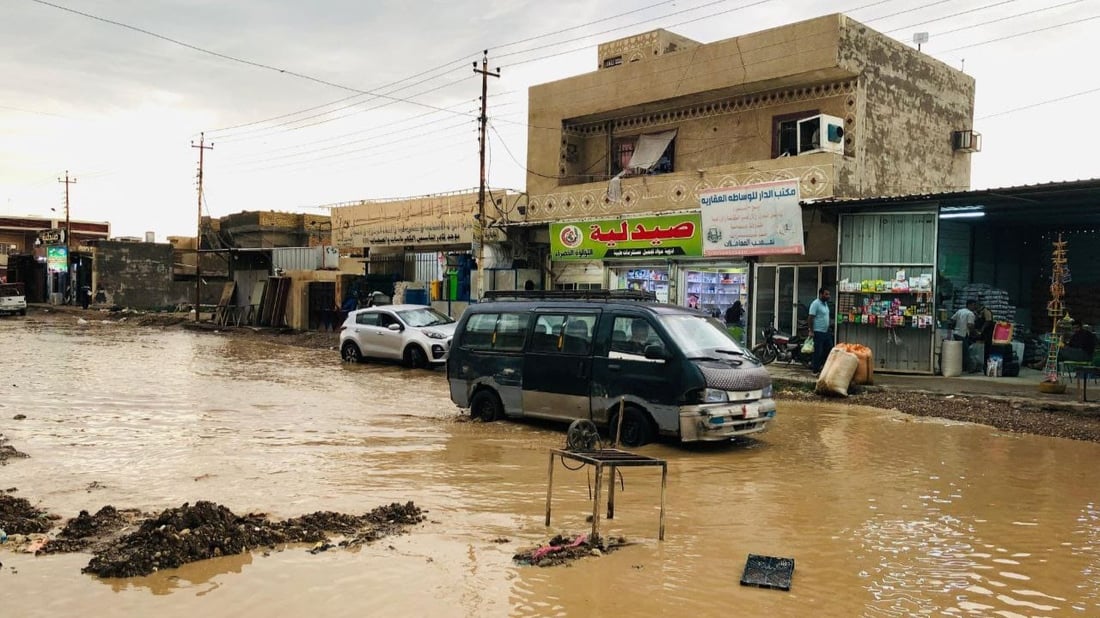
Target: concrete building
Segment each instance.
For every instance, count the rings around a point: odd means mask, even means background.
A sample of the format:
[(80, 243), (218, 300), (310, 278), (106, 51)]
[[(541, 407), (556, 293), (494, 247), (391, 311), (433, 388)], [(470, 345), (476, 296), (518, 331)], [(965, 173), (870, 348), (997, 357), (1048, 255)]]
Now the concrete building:
[[(967, 189), (970, 181), (970, 155), (981, 137), (972, 132), (975, 83), (971, 77), (842, 15), (831, 15), (707, 44), (658, 30), (599, 45), (596, 71), (532, 87), (529, 93), (527, 204), (510, 224), (524, 230), (523, 240), (548, 266), (547, 288), (646, 288), (672, 303), (693, 304), (720, 314), (736, 300), (748, 303), (753, 324), (775, 323), (789, 333), (821, 287), (836, 283), (837, 218), (802, 202), (824, 198), (855, 197)], [(779, 244), (744, 240), (740, 248), (710, 251), (722, 235), (700, 199), (723, 191), (748, 196), (780, 193), (797, 207), (780, 232), (792, 236)], [(728, 204), (718, 219), (744, 218), (743, 225), (762, 225), (763, 217)]]
[[(63, 218), (25, 216), (0, 216), (0, 281), (24, 282), (28, 301), (33, 302), (45, 302), (53, 294), (60, 296), (68, 286), (69, 265), (75, 276), (74, 282), (78, 285), (90, 285), (90, 245), (110, 237), (110, 223), (70, 219), (67, 226), (72, 238), (65, 242), (66, 222)], [(64, 252), (65, 248), (72, 250), (67, 263)]]
[(332, 241), (342, 254), (363, 256), (367, 278), (379, 281), (388, 277), (395, 291), (401, 291), (395, 301), (423, 298), (431, 301), (438, 310), (457, 317), (471, 298), (477, 295), (479, 275), (485, 277), (485, 289), (521, 289), (527, 281), (538, 282), (542, 279), (537, 263), (528, 268), (523, 251), (516, 251), (507, 234), (508, 226), (520, 208), (520, 194), (508, 190), (492, 188), (487, 190), (484, 227), (479, 212), (479, 192), (475, 189), (399, 199), (369, 200), (332, 205)]

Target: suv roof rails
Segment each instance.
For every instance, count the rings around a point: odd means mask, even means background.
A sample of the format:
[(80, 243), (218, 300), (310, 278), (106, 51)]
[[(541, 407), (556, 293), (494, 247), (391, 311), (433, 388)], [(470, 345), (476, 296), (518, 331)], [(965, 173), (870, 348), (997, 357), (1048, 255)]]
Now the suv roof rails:
[(650, 291), (634, 290), (486, 290), (483, 295), (486, 300), (559, 300), (610, 301), (624, 301), (657, 302), (656, 294)]

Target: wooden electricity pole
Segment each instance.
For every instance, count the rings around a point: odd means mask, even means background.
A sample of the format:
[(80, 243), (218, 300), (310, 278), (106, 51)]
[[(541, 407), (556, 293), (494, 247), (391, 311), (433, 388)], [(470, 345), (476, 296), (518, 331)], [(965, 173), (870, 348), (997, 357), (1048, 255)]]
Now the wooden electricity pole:
[(195, 303), (195, 321), (200, 322), (201, 290), (201, 260), (202, 222), (203, 185), (204, 165), (204, 152), (208, 149), (213, 150), (213, 143), (205, 146), (204, 133), (200, 133), (200, 141), (197, 145), (192, 141), (191, 147), (199, 149), (199, 162), (197, 180), (197, 227), (195, 256), (196, 262)]
[(489, 76), (500, 78), (500, 68), (498, 67), (495, 72), (489, 72), (488, 67), (487, 49), (484, 52), (480, 70), (476, 61), (473, 64), (474, 72), (482, 75), (481, 113), (479, 119), (479, 144), (480, 176), (478, 206), (478, 225), (477, 229), (479, 248), (477, 260), (478, 273), (477, 296), (476, 300), (479, 301), (483, 295), (485, 287), (484, 280), (484, 255), (485, 230), (487, 223), (485, 209), (486, 177), (486, 136), (487, 114), (487, 85)]
[(66, 296), (72, 288), (72, 271), (71, 248), (70, 197), (69, 185), (77, 183), (76, 177), (70, 179), (68, 170), (66, 170), (64, 179), (59, 178), (58, 181), (65, 184), (65, 235), (66, 257), (66, 275), (65, 290)]

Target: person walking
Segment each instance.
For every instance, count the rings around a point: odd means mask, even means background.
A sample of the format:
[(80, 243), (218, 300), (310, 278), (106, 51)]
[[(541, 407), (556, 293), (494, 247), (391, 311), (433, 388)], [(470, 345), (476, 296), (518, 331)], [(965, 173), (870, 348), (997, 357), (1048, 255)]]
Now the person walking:
[(826, 287), (819, 288), (818, 298), (810, 305), (808, 318), (809, 326), (813, 335), (814, 349), (811, 364), (811, 369), (815, 374), (820, 373), (827, 357), (833, 346), (832, 336), (830, 332), (830, 309), (828, 303), (830, 299), (830, 292)]
[(953, 332), (953, 339), (962, 342), (963, 351), (963, 370), (969, 373), (973, 372), (973, 368), (969, 358), (969, 348), (976, 321), (976, 316), (975, 312), (976, 304), (976, 300), (968, 299), (964, 307), (955, 312), (950, 319), (951, 323), (954, 325)]

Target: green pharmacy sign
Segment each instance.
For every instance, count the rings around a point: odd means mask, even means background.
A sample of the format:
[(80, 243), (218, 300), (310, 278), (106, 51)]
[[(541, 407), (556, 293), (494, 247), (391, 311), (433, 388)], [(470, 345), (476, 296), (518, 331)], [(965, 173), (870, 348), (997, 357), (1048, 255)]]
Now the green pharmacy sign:
[(698, 212), (676, 215), (626, 217), (618, 219), (576, 222), (552, 223), (550, 227), (552, 260), (645, 259), (683, 256), (690, 257), (702, 255), (701, 219)]
[(46, 246), (46, 253), (47, 268), (49, 272), (64, 272), (68, 270), (68, 248), (62, 245), (60, 246)]

